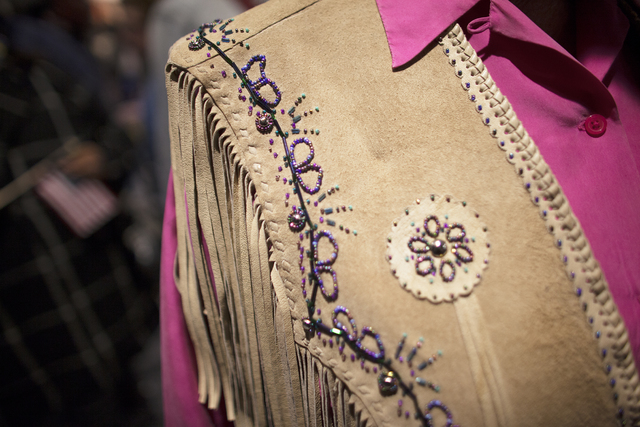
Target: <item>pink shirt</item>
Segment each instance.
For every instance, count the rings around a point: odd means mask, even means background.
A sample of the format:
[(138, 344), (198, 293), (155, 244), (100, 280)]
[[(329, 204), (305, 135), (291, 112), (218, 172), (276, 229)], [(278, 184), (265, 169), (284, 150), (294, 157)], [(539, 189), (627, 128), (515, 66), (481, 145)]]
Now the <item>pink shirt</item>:
[[(612, 0), (584, 0), (579, 7), (577, 21), (577, 58), (573, 57), (507, 0), (495, 0), (481, 3), (477, 0), (424, 1), (406, 0), (376, 0), (387, 36), (394, 69), (407, 64), (454, 22), (459, 22), (465, 30), (470, 20), (473, 33), (466, 31), (467, 37), (482, 59), (502, 92), (509, 100), (561, 185), (590, 242), (594, 255), (601, 265), (613, 296), (627, 327), (637, 366), (640, 366), (640, 247), (636, 241), (640, 236), (640, 101), (640, 88), (624, 58), (619, 54), (630, 24)], [(176, 287), (173, 278), (173, 262), (176, 249), (175, 209), (170, 178), (165, 217), (161, 279), (161, 321), (163, 382), (166, 425), (227, 426), (222, 411), (208, 411), (198, 403), (195, 365)], [(585, 121), (591, 114), (601, 114), (608, 124), (605, 133), (595, 139), (585, 131)]]

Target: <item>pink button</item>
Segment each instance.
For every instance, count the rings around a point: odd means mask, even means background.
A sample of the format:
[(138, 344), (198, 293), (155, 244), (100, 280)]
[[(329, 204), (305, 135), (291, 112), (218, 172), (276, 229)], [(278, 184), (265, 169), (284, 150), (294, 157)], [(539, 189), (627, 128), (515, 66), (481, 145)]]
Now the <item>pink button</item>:
[(606, 118), (598, 114), (594, 114), (590, 116), (585, 120), (585, 129), (588, 134), (592, 137), (596, 138), (602, 136), (605, 132), (607, 127), (607, 123)]

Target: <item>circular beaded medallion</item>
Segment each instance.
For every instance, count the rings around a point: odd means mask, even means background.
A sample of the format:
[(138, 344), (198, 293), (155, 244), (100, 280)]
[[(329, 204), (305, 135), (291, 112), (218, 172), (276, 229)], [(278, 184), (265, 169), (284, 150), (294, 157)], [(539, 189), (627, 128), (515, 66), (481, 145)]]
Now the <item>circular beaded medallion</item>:
[(256, 115), (256, 119), (255, 121), (257, 130), (263, 134), (267, 134), (272, 131), (274, 124), (273, 119), (271, 115), (265, 112), (261, 113), (258, 112)]
[(469, 295), (481, 279), (483, 270), (487, 266), (490, 249), (487, 228), (480, 220), (479, 215), (464, 203), (449, 196), (433, 196), (417, 201), (414, 205), (406, 209), (403, 214), (394, 220), (391, 233), (387, 237), (387, 257), (392, 273), (399, 281), (401, 286), (418, 298), (437, 303), (444, 301), (450, 302), (461, 296)]
[(288, 216), (288, 220), (289, 226), (291, 230), (297, 232), (303, 230), (305, 226), (305, 222), (306, 218), (304, 210), (300, 208), (297, 208), (294, 206), (291, 213)]

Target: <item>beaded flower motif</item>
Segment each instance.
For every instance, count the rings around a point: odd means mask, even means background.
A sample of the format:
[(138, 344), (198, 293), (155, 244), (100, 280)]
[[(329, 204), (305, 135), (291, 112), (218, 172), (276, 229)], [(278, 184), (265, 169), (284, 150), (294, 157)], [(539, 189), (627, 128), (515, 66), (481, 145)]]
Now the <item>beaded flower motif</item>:
[(398, 278), (402, 287), (411, 292), (418, 298), (427, 299), (432, 302), (451, 301), (462, 295), (468, 295), (480, 281), (482, 271), (488, 263), (489, 246), (486, 228), (479, 220), (479, 215), (470, 210), (465, 202), (454, 201), (451, 197), (438, 197), (434, 195), (423, 201), (417, 200), (415, 207), (407, 208), (403, 215), (394, 220), (392, 232), (388, 237), (387, 258), (391, 266), (392, 273)]
[(411, 255), (411, 260), (415, 262), (416, 273), (422, 276), (435, 276), (438, 272), (443, 282), (452, 282), (456, 276), (456, 265), (461, 268), (463, 263), (473, 262), (473, 253), (469, 246), (469, 240), (466, 236), (464, 225), (460, 223), (450, 223), (445, 222), (442, 226), (437, 216), (428, 214), (423, 223), (424, 231), (420, 227), (416, 227), (416, 235), (410, 237), (407, 246), (415, 255)]

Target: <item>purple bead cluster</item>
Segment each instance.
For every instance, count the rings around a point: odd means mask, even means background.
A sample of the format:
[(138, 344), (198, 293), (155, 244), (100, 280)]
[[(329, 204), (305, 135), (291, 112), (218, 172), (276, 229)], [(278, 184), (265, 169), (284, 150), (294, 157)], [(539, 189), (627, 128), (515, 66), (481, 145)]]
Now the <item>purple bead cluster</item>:
[[(349, 310), (345, 307), (341, 306), (337, 306), (332, 313), (332, 321), (335, 327), (345, 332), (349, 341), (355, 341), (358, 337), (358, 333), (356, 323), (351, 315)], [(339, 313), (345, 314), (347, 317), (352, 328), (352, 334), (347, 329), (346, 324), (342, 324), (337, 317)]]
[[(427, 239), (421, 236), (412, 236), (409, 240), (408, 245), (409, 249), (413, 252), (422, 254), (423, 253), (427, 253), (429, 250), (429, 243)], [(416, 242), (424, 243), (424, 247), (417, 247), (413, 244)]]
[(266, 134), (270, 133), (274, 126), (274, 122), (272, 116), (266, 112), (259, 113), (259, 111), (256, 115), (256, 119), (255, 121), (257, 130), (261, 133)]
[[(385, 356), (385, 351), (384, 346), (380, 337), (371, 327), (365, 326), (362, 330), (360, 335), (357, 340), (356, 343), (357, 348), (362, 351), (366, 354), (371, 358), (378, 360), (383, 360)], [(377, 343), (378, 349), (378, 354), (367, 348), (362, 345), (362, 341), (367, 335), (373, 337)]]
[[(315, 263), (314, 273), (317, 279), (317, 282), (320, 289), (325, 298), (330, 301), (335, 301), (338, 296), (338, 285), (337, 276), (332, 267), (331, 267), (336, 260), (338, 255), (338, 245), (336, 240), (330, 231), (322, 230), (314, 235), (312, 243), (313, 251), (313, 255)], [(330, 258), (323, 260), (318, 260), (318, 249), (319, 243), (322, 238), (327, 238), (333, 246), (334, 249), (331, 254)], [(320, 276), (325, 273), (329, 273), (332, 277), (333, 281), (333, 291), (329, 295)]]
[[(463, 225), (460, 223), (454, 223), (449, 226), (446, 230), (446, 237), (449, 242), (462, 242), (466, 236), (466, 232)], [(451, 231), (455, 229), (459, 229), (460, 231), (459, 235), (451, 236)]]
[[(251, 58), (241, 70), (247, 81), (247, 83), (254, 96), (270, 107), (274, 108), (281, 102), (281, 93), (276, 84), (271, 79), (267, 78), (265, 73), (266, 61), (266, 57), (263, 55), (256, 55)], [(258, 61), (260, 72), (260, 77), (254, 81), (249, 79), (247, 75), (252, 66)], [(275, 100), (270, 101), (263, 97), (259, 91), (265, 86), (270, 86), (275, 95)]]
[[(323, 175), (323, 171), (321, 167), (315, 163), (311, 163), (314, 157), (314, 150), (313, 145), (307, 137), (296, 139), (290, 147), (290, 157), (291, 165), (295, 173), (296, 178), (302, 187), (302, 190), (309, 194), (314, 194), (319, 191), (322, 183)], [(298, 144), (303, 144), (309, 146), (309, 154), (305, 160), (299, 163), (295, 158), (295, 149)], [(314, 187), (310, 188), (302, 179), (302, 175), (311, 171), (318, 173), (317, 180)]]
[(292, 211), (288, 217), (288, 223), (291, 230), (297, 232), (301, 231), (305, 227), (306, 214), (304, 210), (295, 206), (294, 205)]
[[(402, 363), (406, 360), (408, 366), (412, 368), (412, 362), (422, 347), (425, 340), (421, 337), (411, 349), (405, 359), (401, 354), (405, 344), (407, 336), (405, 332), (396, 349), (395, 355), (395, 359)], [(440, 392), (440, 387), (432, 382), (420, 377), (416, 377), (415, 381), (419, 386), (428, 387), (437, 392)], [(435, 354), (418, 365), (417, 370), (422, 371), (437, 360), (437, 356)], [(415, 370), (411, 369), (410, 373), (411, 377), (415, 377)], [(442, 355), (442, 351), (438, 351), (438, 355)]]
[(448, 427), (459, 427), (453, 425), (453, 416), (447, 406), (443, 404), (440, 400), (433, 400), (427, 404), (425, 414), (424, 416), (427, 422), (427, 427), (433, 427), (433, 418), (431, 414), (431, 410), (435, 408), (439, 409), (446, 414), (447, 420), (445, 426)]
[[(455, 277), (456, 270), (455, 269), (455, 265), (451, 260), (445, 259), (447, 260), (442, 260), (440, 266), (439, 271), (440, 275), (444, 282), (452, 282)], [(450, 273), (447, 277), (445, 274), (444, 268), (447, 264), (450, 268)]]
[(192, 34), (188, 40), (190, 40), (188, 46), (189, 50), (194, 51), (200, 50), (205, 46), (205, 42), (202, 36), (205, 29), (210, 28), (212, 29), (215, 25), (221, 21), (217, 20), (210, 23), (204, 23), (197, 29), (198, 35)]
[[(426, 234), (433, 238), (437, 238), (439, 234), (441, 229), (441, 225), (438, 219), (435, 215), (429, 215), (425, 218), (424, 223), (424, 227)], [(428, 225), (430, 221), (434, 221), (436, 225), (435, 231), (431, 231)]]
[[(434, 275), (438, 272), (444, 282), (450, 282), (455, 279), (456, 271), (456, 263), (459, 267), (464, 263), (469, 263), (473, 261), (473, 252), (467, 245), (466, 232), (463, 224), (459, 223), (447, 224), (442, 225), (436, 215), (428, 215), (423, 222), (424, 230), (420, 235), (415, 235), (410, 237), (407, 245), (412, 252), (419, 255), (415, 261), (415, 265), (416, 273), (421, 276)], [(453, 244), (451, 251), (455, 257), (455, 262), (448, 259), (441, 259), (439, 268), (436, 267), (434, 258), (428, 255), (423, 255), (429, 252), (436, 258), (441, 258), (445, 256), (447, 252), (447, 243), (442, 239), (438, 239), (443, 228), (445, 232), (446, 241)], [(460, 230), (456, 235), (451, 234), (454, 229)], [(435, 223), (435, 229), (430, 229), (430, 223)], [(426, 236), (436, 239), (432, 242), (429, 242)], [(421, 265), (426, 262), (430, 265), (426, 268)], [(420, 227), (415, 230), (420, 233)], [(415, 245), (420, 242), (423, 245)], [(444, 269), (448, 267), (448, 272)]]
[[(416, 272), (421, 276), (428, 276), (429, 274), (433, 274), (436, 270), (434, 263), (433, 257), (426, 255), (428, 256), (421, 256), (417, 257), (415, 265), (416, 265)], [(429, 267), (425, 269), (420, 267), (423, 262), (429, 262)]]
[[(472, 262), (473, 260), (473, 253), (469, 247), (463, 244), (456, 243), (452, 249), (452, 251), (460, 262), (467, 263)], [(463, 250), (467, 252), (467, 256), (462, 256), (459, 250)]]
[(205, 45), (205, 43), (203, 39), (198, 35), (199, 36), (195, 36), (195, 38), (189, 42), (188, 46), (189, 50), (194, 51), (196, 51), (202, 49)]
[[(228, 41), (224, 34), (231, 32), (229, 31), (224, 31), (227, 25), (231, 23), (234, 19), (230, 19), (218, 28), (218, 30), (214, 29), (216, 25), (221, 24), (223, 20), (217, 19), (212, 22), (203, 24), (196, 30), (194, 32), (188, 40), (190, 40), (188, 47), (191, 51), (197, 51), (201, 49), (205, 46), (205, 42), (203, 37), (206, 30), (208, 29), (210, 33), (215, 33), (219, 30), (223, 41)], [(198, 35), (194, 35), (197, 31)], [(221, 42), (217, 42), (218, 46)], [(210, 54), (206, 55), (210, 57)]]

